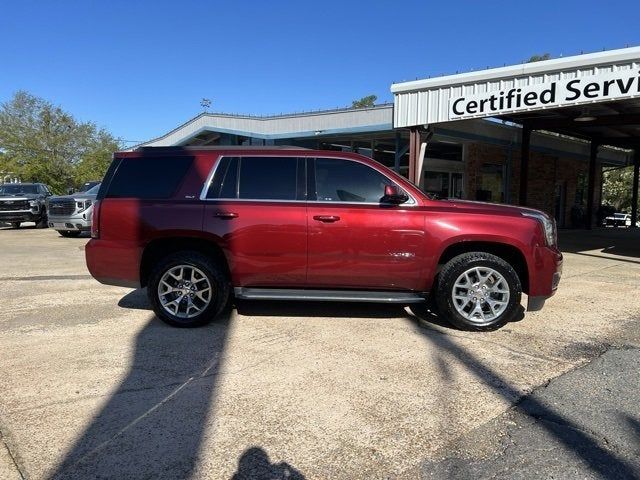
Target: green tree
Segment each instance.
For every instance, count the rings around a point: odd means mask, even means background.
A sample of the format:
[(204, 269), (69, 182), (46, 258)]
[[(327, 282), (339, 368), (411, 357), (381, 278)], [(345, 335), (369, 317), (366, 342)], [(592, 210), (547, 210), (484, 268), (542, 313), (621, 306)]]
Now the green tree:
[(73, 116), (47, 101), (23, 91), (19, 91), (8, 101), (0, 105), (0, 150), (3, 154), (0, 160), (0, 171), (10, 171), (15, 173), (24, 181), (34, 181), (48, 183), (56, 193), (63, 193), (71, 186), (77, 186), (79, 181), (87, 175), (97, 175), (91, 179), (101, 178), (112, 152), (120, 147), (119, 142), (106, 131), (98, 128), (92, 122), (79, 122)]
[(378, 97), (375, 95), (368, 95), (352, 102), (352, 104), (351, 108), (357, 109), (358, 108), (362, 108), (373, 107)]
[(113, 152), (120, 150), (122, 146), (119, 141), (113, 138), (107, 131), (101, 129), (96, 132), (94, 137), (94, 141), (84, 154), (78, 163), (74, 166), (73, 175), (74, 185), (78, 186), (93, 180), (101, 180), (104, 176), (111, 162)]
[(552, 56), (548, 53), (544, 53), (540, 55), (536, 54), (532, 55), (526, 63), (531, 63), (540, 61), (549, 60)]
[(603, 178), (603, 204), (614, 206), (617, 211), (630, 212), (632, 204), (632, 195), (633, 167), (618, 168), (614, 170), (606, 171)]

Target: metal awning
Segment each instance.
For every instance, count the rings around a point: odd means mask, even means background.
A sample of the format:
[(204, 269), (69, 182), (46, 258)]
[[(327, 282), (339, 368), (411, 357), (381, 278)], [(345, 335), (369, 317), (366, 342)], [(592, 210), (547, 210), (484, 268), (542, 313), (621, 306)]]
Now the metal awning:
[(635, 151), (632, 220), (632, 226), (636, 225), (640, 150), (640, 47), (628, 48), (485, 70), (396, 84), (391, 87), (394, 98), (394, 128), (410, 128), (410, 179), (414, 181), (420, 170), (419, 152), (421, 141), (421, 130), (449, 122), (478, 118), (492, 118), (522, 125), (521, 145), (520, 204), (526, 205), (531, 131), (541, 130), (589, 141), (591, 145), (587, 209), (587, 227), (591, 226), (595, 209), (594, 198), (598, 151), (600, 146), (607, 145)]

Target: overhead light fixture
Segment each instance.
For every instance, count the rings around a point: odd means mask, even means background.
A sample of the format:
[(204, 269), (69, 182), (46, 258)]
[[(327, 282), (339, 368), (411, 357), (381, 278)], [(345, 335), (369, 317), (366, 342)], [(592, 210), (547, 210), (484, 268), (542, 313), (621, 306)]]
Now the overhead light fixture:
[(574, 118), (575, 123), (576, 122), (588, 122), (595, 121), (596, 117), (591, 114), (590, 113), (588, 109), (584, 109), (578, 117)]

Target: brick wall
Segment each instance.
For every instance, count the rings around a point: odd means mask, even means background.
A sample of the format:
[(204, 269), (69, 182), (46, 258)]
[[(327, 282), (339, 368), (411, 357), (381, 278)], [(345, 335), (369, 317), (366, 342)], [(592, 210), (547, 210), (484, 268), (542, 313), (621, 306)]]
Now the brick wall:
[[(529, 167), (528, 206), (542, 210), (553, 216), (555, 212), (555, 203), (556, 189), (560, 184), (565, 186), (565, 199), (564, 226), (570, 226), (571, 210), (575, 203), (578, 180), (581, 173), (587, 176), (588, 172), (588, 162), (571, 158), (555, 156), (533, 151), (530, 154)], [(466, 184), (465, 192), (468, 199), (476, 200), (476, 191), (481, 188), (481, 169), (483, 164), (505, 165), (505, 171), (510, 171), (510, 203), (517, 204), (519, 199), (520, 159), (520, 149), (518, 145), (509, 152), (509, 148), (479, 143), (467, 144), (466, 151), (466, 162), (465, 166)], [(597, 168), (596, 183), (596, 209), (599, 202), (600, 168)], [(584, 205), (586, 209), (586, 190), (585, 188)], [(504, 199), (509, 199), (507, 194)]]

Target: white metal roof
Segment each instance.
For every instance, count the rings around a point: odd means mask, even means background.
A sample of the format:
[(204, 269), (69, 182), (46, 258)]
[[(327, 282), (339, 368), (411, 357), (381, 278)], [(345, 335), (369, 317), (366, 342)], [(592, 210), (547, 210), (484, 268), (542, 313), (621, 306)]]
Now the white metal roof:
[(266, 139), (291, 138), (363, 131), (390, 130), (392, 126), (392, 115), (393, 105), (386, 104), (368, 108), (354, 109), (352, 108), (262, 117), (254, 116), (207, 113), (201, 114), (166, 134), (144, 143), (138, 146), (162, 146), (181, 145), (202, 132), (213, 131)]
[[(637, 75), (640, 68), (640, 46), (622, 49), (568, 57), (440, 77), (395, 84), (391, 86), (391, 91), (394, 95), (394, 128), (439, 123), (459, 119), (451, 112), (451, 100), (467, 96), (473, 99), (519, 87), (523, 92), (534, 91), (539, 93), (545, 86), (555, 82), (565, 82), (590, 76), (606, 78), (622, 71), (628, 76)], [(495, 116), (499, 111), (466, 114), (462, 118), (478, 118)], [(582, 104), (578, 102), (557, 102), (553, 107)], [(624, 98), (640, 96), (634, 87), (632, 92), (625, 93)], [(525, 111), (535, 110), (524, 106), (510, 111)], [(581, 99), (582, 103), (588, 103), (594, 101), (589, 99)], [(537, 110), (552, 107), (539, 106)]]

